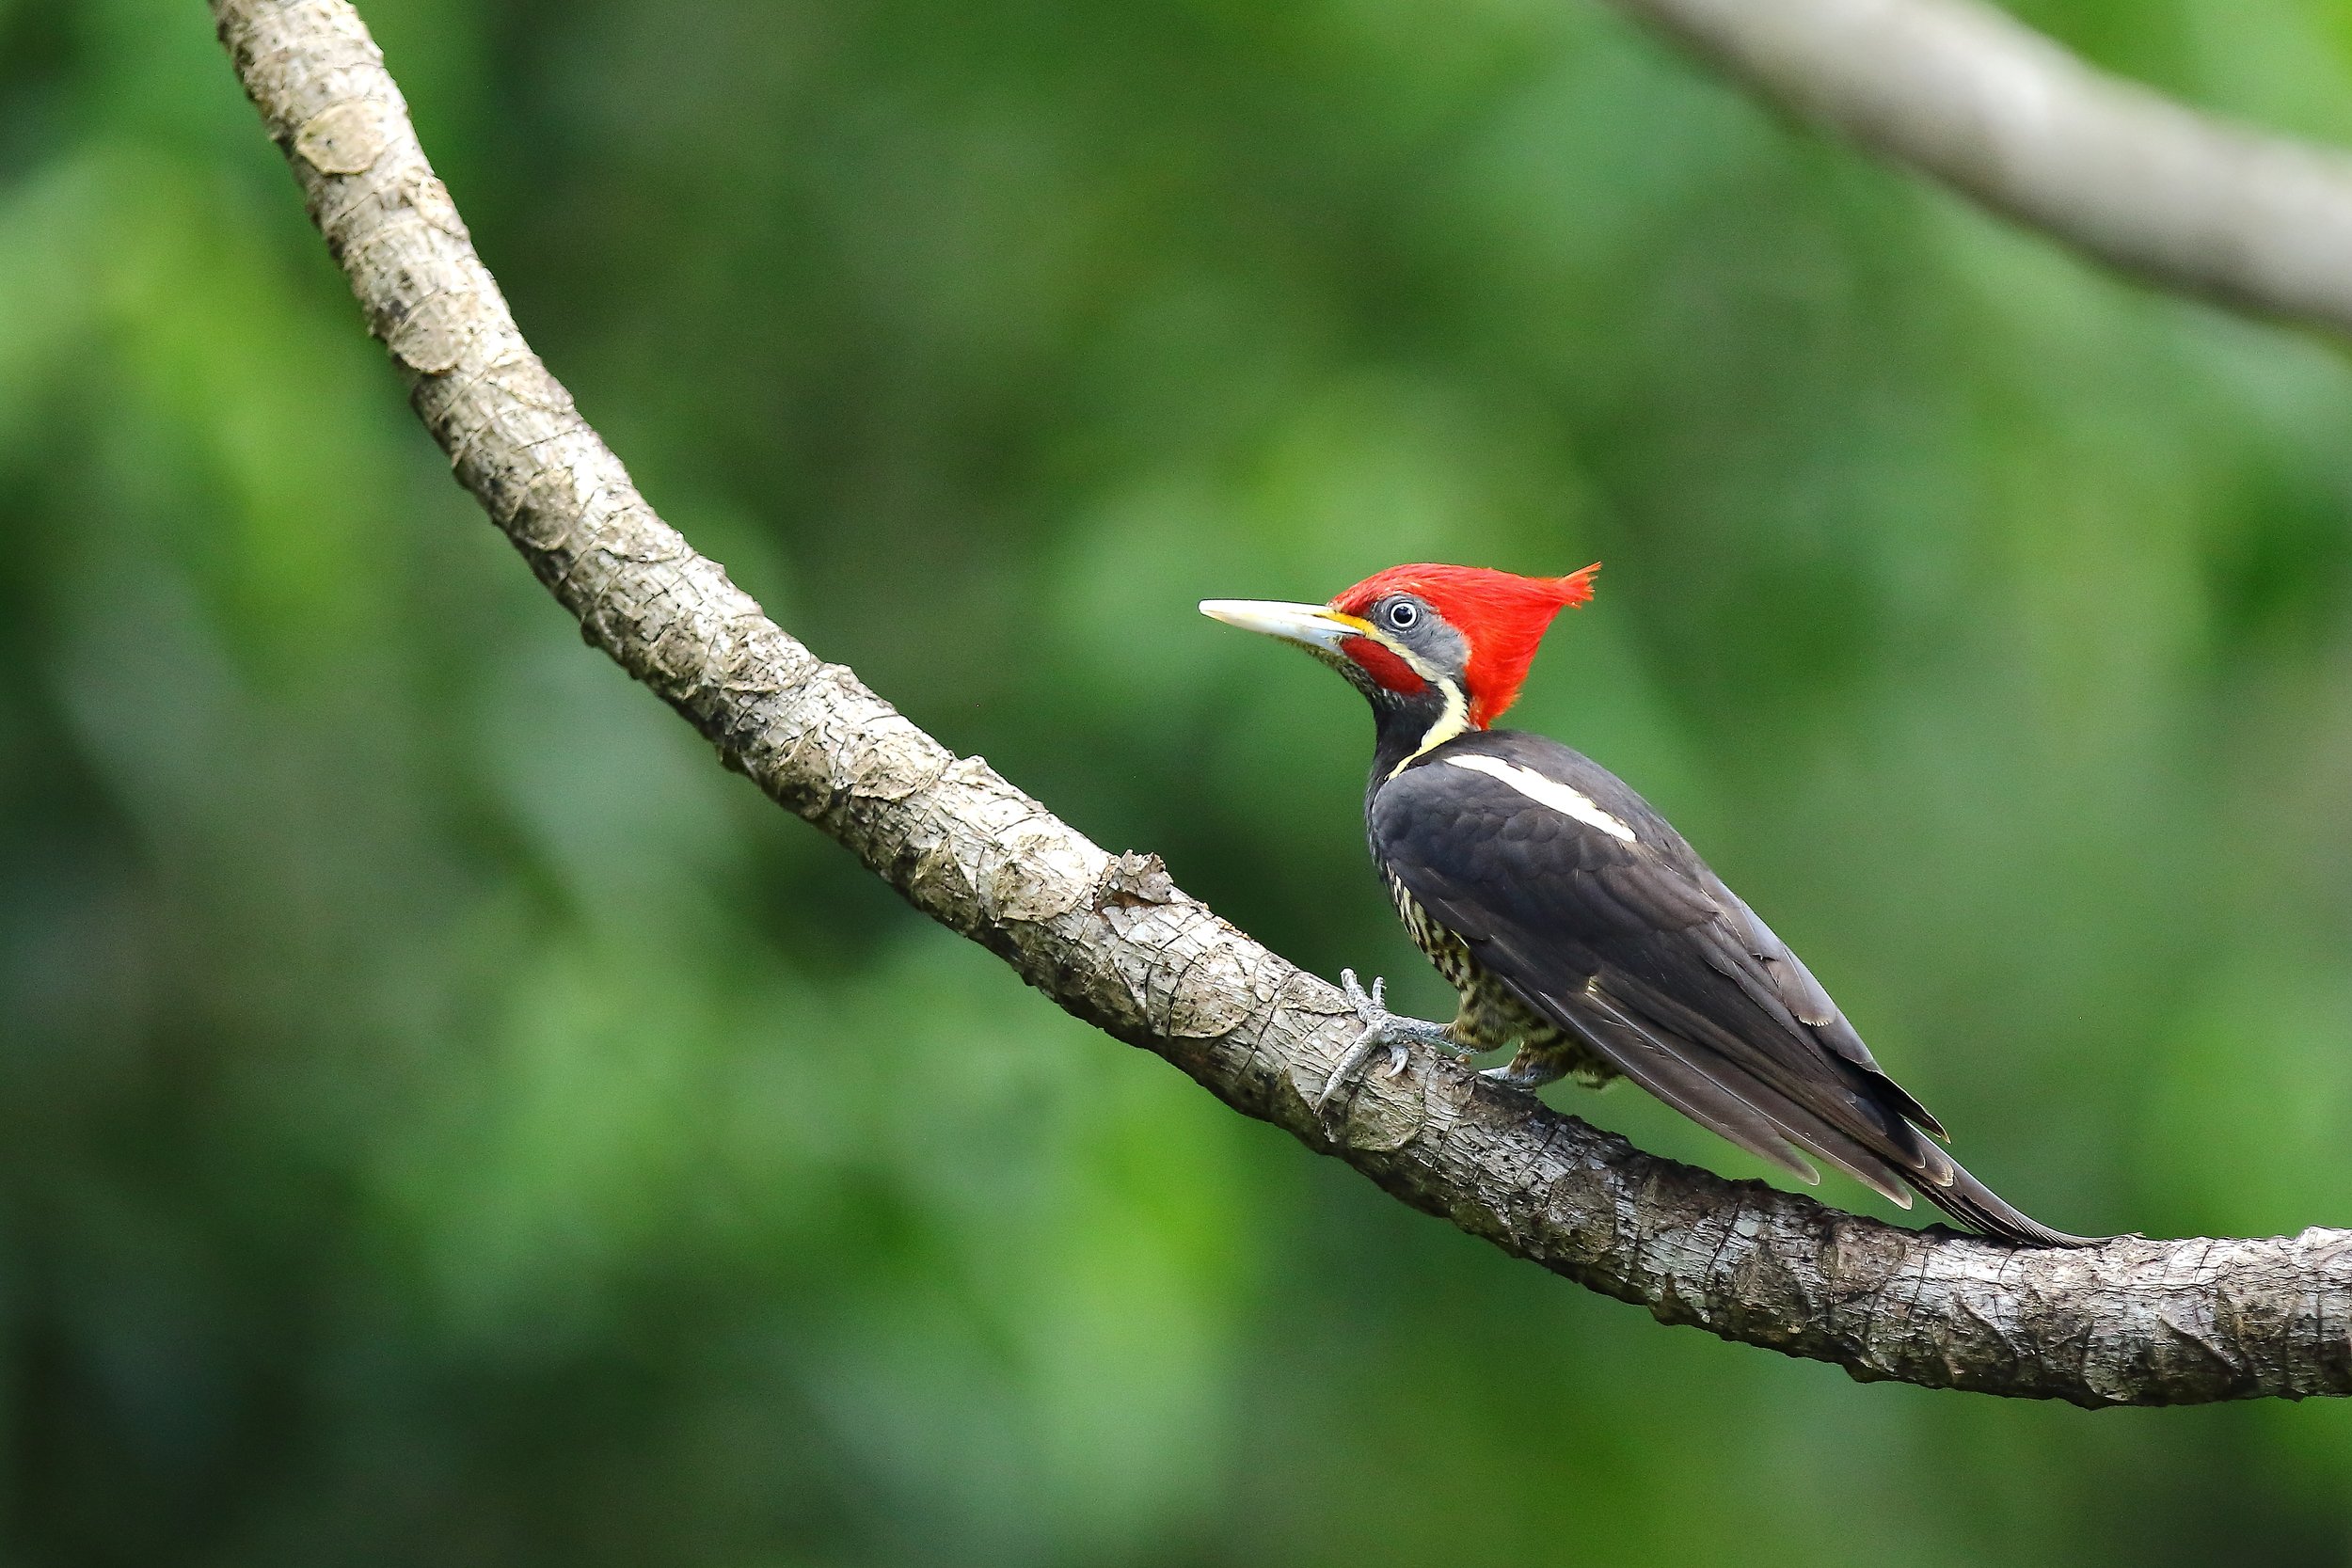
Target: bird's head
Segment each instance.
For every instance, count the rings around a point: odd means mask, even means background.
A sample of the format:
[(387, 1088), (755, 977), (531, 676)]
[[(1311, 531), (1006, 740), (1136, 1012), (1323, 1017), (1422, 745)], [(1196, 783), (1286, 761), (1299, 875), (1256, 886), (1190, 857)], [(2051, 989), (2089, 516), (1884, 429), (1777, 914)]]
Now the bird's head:
[(1426, 708), (1453, 732), (1487, 726), (1515, 702), (1541, 639), (1559, 610), (1589, 601), (1598, 562), (1565, 577), (1534, 578), (1481, 568), (1436, 564), (1401, 565), (1368, 578), (1320, 606), (1253, 600), (1208, 600), (1200, 609), (1213, 618), (1304, 646), (1346, 675), (1382, 711)]

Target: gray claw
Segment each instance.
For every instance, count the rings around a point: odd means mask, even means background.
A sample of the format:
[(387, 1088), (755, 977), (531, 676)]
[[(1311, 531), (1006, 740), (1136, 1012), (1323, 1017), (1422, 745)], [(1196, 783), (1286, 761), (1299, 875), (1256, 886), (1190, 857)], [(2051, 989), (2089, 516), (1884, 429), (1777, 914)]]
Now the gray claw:
[(1566, 1075), (1569, 1062), (1560, 1053), (1531, 1051), (1523, 1047), (1508, 1065), (1484, 1070), (1480, 1076), (1502, 1087), (1532, 1095), (1541, 1088)]
[(1316, 1097), (1313, 1108), (1319, 1117), (1344, 1085), (1350, 1085), (1373, 1054), (1385, 1048), (1390, 1055), (1386, 1072), (1391, 1078), (1402, 1073), (1410, 1061), (1409, 1044), (1424, 1043), (1456, 1056), (1466, 1053), (1454, 1042), (1446, 1025), (1394, 1015), (1385, 1007), (1385, 978), (1376, 976), (1368, 991), (1360, 985), (1353, 969), (1342, 970), (1342, 991), (1365, 1026)]

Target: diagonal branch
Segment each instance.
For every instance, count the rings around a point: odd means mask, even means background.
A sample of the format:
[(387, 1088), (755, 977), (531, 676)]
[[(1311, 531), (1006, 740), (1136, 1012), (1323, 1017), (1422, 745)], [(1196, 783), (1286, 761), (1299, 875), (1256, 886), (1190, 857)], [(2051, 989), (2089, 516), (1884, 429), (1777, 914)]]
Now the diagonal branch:
[(1335, 1138), (1307, 1108), (1356, 1032), (1343, 999), (1174, 888), (1155, 857), (1107, 854), (986, 767), (944, 749), (839, 667), (821, 663), (657, 516), (526, 342), (419, 145), (401, 97), (358, 16), (344, 0), (211, 0), (223, 40), (376, 334), (412, 384), (412, 403), (469, 488), (593, 641), (671, 705), (771, 798), (827, 832), (928, 915), (990, 948), (1072, 1014), (1166, 1058), (1230, 1104), (1350, 1163), (1396, 1197), (1593, 1289), (1727, 1338), (1842, 1365), (1854, 1376), (2102, 1405), (2352, 1392), (2352, 1233), (2318, 1230), (2272, 1241), (2118, 1241), (2088, 1252), (2022, 1252), (1938, 1231), (1912, 1232), (1658, 1159), (1423, 1053), (1398, 1079), (1374, 1079), (1348, 1105)]
[(2145, 87), (2094, 70), (2043, 36), (1977, 0), (1611, 0), (1607, 3), (1678, 37), (1696, 53), (1771, 100), (2106, 262), (2155, 283), (2262, 312), (2299, 317), (2352, 332), (2352, 156), (2202, 116)]

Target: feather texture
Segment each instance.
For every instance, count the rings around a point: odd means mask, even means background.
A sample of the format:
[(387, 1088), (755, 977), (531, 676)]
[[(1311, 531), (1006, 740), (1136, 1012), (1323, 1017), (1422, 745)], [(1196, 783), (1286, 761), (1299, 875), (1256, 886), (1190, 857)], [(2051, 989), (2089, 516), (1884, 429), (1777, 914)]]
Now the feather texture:
[(1558, 742), (1518, 732), (1470, 731), (1375, 784), (1366, 804), (1375, 856), (1472, 973), (1456, 987), (1496, 986), (1585, 1051), (1701, 1124), (1785, 1170), (1817, 1180), (1808, 1153), (1907, 1207), (1915, 1190), (1975, 1229), (2031, 1245), (2080, 1244), (2005, 1204), (1931, 1142), (1944, 1128), (1884, 1071), (1813, 974), (1643, 800), (1608, 771)]

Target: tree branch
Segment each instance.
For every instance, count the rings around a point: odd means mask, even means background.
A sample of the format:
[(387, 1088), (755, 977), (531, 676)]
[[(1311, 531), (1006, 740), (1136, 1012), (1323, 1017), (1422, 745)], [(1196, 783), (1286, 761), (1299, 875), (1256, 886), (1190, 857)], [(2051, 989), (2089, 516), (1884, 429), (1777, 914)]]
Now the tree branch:
[(401, 96), (358, 16), (343, 0), (211, 0), (224, 42), (376, 335), (411, 382), (413, 404), (469, 489), (594, 642), (669, 703), (771, 798), (823, 829), (930, 916), (988, 947), (1072, 1014), (1172, 1062), (1231, 1105), (1348, 1162), (1395, 1196), (1580, 1283), (1726, 1338), (1839, 1364), (1855, 1376), (2103, 1405), (2340, 1393), (2352, 1389), (2352, 1232), (2320, 1231), (2272, 1241), (2118, 1241), (2088, 1252), (2022, 1252), (1937, 1230), (1912, 1232), (1658, 1159), (1422, 1053), (1398, 1079), (1373, 1078), (1347, 1106), (1336, 1141), (1307, 1108), (1356, 1028), (1342, 998), (1174, 888), (1155, 857), (1107, 854), (974, 758), (957, 758), (837, 666), (821, 663), (654, 515), (618, 462), (527, 345), (415, 136)]
[(2352, 323), (2352, 156), (2204, 117), (2137, 85), (2099, 71), (1990, 5), (1950, 0), (1607, 0), (1621, 10), (1658, 25), (1763, 96), (2121, 269), (2165, 286), (2262, 312), (2302, 317), (2346, 332)]

